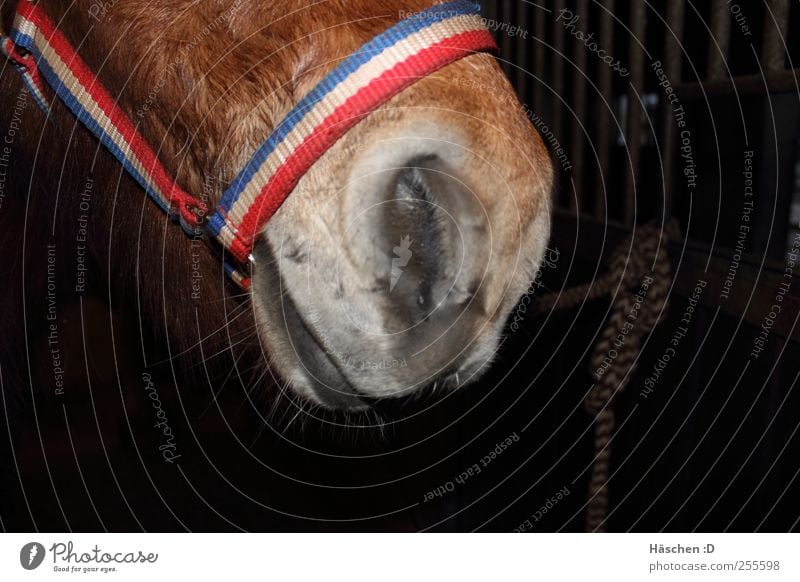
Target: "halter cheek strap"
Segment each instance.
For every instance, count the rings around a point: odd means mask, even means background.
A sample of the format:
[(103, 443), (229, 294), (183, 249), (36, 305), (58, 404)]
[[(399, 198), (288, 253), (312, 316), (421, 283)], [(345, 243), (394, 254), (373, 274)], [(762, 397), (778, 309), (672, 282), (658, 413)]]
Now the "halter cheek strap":
[[(407, 17), (350, 55), (306, 95), (263, 143), (223, 195), (220, 204), (206, 226), (208, 234), (227, 251), (226, 272), (239, 286), (249, 287), (249, 280), (236, 268), (246, 263), (262, 230), (313, 164), (351, 128), (413, 83), (470, 54), (496, 51), (496, 45), (479, 14), (479, 5), (462, 0), (454, 0)], [(30, 0), (19, 0), (14, 27), (9, 36), (0, 35), (0, 50), (20, 72), (26, 85), (45, 114), (50, 114), (42, 78), (72, 112), (122, 164), (153, 200), (194, 236), (200, 231), (207, 210), (204, 204), (180, 188), (129, 119), (42, 10)]]
[(83, 125), (87, 127), (118, 160), (154, 201), (166, 212), (181, 222), (186, 230), (190, 232), (200, 226), (200, 218), (206, 210), (205, 205), (181, 189), (160, 162), (154, 152), (129, 119), (40, 7), (29, 0), (19, 0), (15, 22), (10, 36), (4, 36), (0, 41), (4, 53), (21, 73), (26, 85), (46, 115), (50, 109), (42, 78)]

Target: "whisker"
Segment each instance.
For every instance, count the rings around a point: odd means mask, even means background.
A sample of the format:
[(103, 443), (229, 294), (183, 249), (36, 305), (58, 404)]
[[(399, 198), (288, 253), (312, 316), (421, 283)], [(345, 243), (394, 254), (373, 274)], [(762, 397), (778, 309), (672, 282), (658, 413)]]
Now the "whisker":
[(229, 351), (233, 352), (234, 348), (244, 343), (256, 334), (255, 325), (253, 325), (238, 333), (244, 333), (244, 337), (230, 344), (224, 346), (223, 348), (212, 354), (204, 356), (202, 360), (194, 363), (185, 368), (187, 370), (193, 369), (205, 364)]
[[(199, 340), (186, 349), (171, 356), (163, 360), (155, 362), (153, 366), (162, 365), (173, 361), (177, 358), (187, 354), (198, 347), (204, 342), (227, 328), (232, 323), (242, 315), (248, 311), (243, 310), (231, 318), (226, 320), (225, 324), (205, 337)], [(240, 307), (236, 307), (231, 313), (235, 312)]]
[(263, 378), (269, 371), (269, 368), (265, 367), (264, 369), (246, 390), (246, 394), (244, 399), (240, 403), (237, 407), (238, 411), (247, 402), (251, 400), (250, 396), (255, 390), (259, 385), (260, 382)]
[[(211, 300), (198, 303), (198, 305), (205, 306), (209, 305), (213, 305), (226, 302), (230, 300), (234, 300), (251, 297), (251, 291), (241, 293), (232, 295), (227, 295), (221, 298)], [(237, 306), (245, 305), (248, 303), (243, 303), (239, 302)]]
[(301, 402), (300, 406), (298, 407), (298, 411), (286, 425), (283, 430), (284, 435), (285, 434), (291, 426), (291, 425), (304, 410), (305, 403)]
[(212, 400), (200, 414), (198, 417), (198, 420), (203, 418), (210, 409), (213, 404), (217, 403), (218, 398), (222, 391), (226, 385), (238, 363), (242, 357), (246, 352), (242, 351), (236, 359), (235, 357), (234, 364), (227, 373), (226, 377), (219, 386), (219, 389), (215, 392), (211, 391), (213, 395)]

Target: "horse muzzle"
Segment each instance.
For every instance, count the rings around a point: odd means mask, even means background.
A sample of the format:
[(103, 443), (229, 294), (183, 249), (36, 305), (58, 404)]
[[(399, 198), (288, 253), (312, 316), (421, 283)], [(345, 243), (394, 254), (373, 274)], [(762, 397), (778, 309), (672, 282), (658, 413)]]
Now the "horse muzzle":
[[(355, 156), (347, 157), (347, 182), (330, 182), (334, 171), (310, 175), (274, 218), (266, 232), (266, 243), (256, 247), (252, 294), (262, 322), (261, 331), (276, 362), (291, 363), (279, 372), (296, 392), (328, 407), (358, 409), (375, 399), (404, 397), (430, 386), (451, 388), (474, 382), (491, 363), (508, 314), (524, 290), (541, 249), (522, 238), (523, 229), (508, 228), (506, 216), (514, 217), (514, 199), (493, 190), (488, 168), (480, 167), (479, 155), (462, 146), (469, 138), (428, 119), (423, 129), (411, 122), (395, 128), (389, 140), (377, 140)], [(530, 229), (541, 234), (539, 242), (546, 240), (547, 214)], [(519, 260), (523, 253), (535, 260)], [(337, 163), (334, 155), (326, 162)]]

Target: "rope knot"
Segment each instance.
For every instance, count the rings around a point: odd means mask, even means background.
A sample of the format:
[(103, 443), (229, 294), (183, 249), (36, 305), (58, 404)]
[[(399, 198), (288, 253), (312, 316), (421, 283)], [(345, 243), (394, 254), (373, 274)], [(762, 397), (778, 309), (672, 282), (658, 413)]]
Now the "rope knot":
[(29, 72), (36, 68), (35, 61), (33, 56), (30, 52), (16, 44), (9, 36), (0, 34), (0, 52), (17, 67)]

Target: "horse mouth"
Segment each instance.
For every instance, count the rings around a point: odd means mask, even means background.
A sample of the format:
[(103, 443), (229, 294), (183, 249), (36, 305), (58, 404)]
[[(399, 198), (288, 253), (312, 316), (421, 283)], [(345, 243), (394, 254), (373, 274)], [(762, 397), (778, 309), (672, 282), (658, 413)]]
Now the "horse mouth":
[(290, 294), (286, 294), (283, 304), (284, 321), (285, 327), (283, 331), (286, 335), (297, 360), (296, 371), (292, 376), (295, 388), (299, 388), (328, 409), (363, 410), (369, 407), (369, 396), (361, 392), (349, 378), (347, 372), (348, 362), (336, 354), (325, 348), (315, 329), (301, 316)]
[[(291, 364), (279, 372), (289, 382), (291, 390), (327, 409), (358, 412), (390, 406), (387, 401), (403, 401), (417, 391), (433, 386), (443, 389), (460, 387), (478, 376), (476, 371), (487, 363), (486, 356), (481, 357), (479, 352), (458, 360), (428, 376), (414, 380), (413, 362), (404, 363), (408, 368), (389, 367), (382, 375), (351, 356), (346, 349), (339, 351), (331, 346), (342, 345), (335, 338), (329, 337), (325, 328), (316, 326), (301, 313), (289, 289), (283, 288), (278, 277), (256, 277), (253, 298), (265, 316), (266, 325), (261, 326), (261, 332), (273, 347), (281, 346), (283, 350), (283, 361), (290, 360)], [(383, 394), (370, 389), (375, 382), (385, 385), (392, 385), (396, 388)], [(271, 249), (260, 250), (263, 258), (272, 256)], [(280, 301), (261, 301), (265, 297), (281, 297)]]
[(451, 389), (456, 389), (480, 376), (478, 370), (485, 367), (486, 358), (478, 359), (480, 363), (466, 361), (449, 369), (441, 370), (437, 376), (424, 383), (410, 386), (389, 396), (377, 396), (362, 388), (349, 375), (359, 373), (359, 366), (348, 356), (325, 348), (314, 327), (306, 322), (298, 312), (291, 298), (287, 297), (285, 308), (286, 333), (290, 340), (297, 359), (297, 370), (302, 376), (294, 375), (295, 388), (305, 388), (304, 392), (314, 394), (310, 397), (329, 409), (357, 412), (372, 409), (383, 411), (395, 407), (390, 402), (397, 401), (402, 404), (415, 392), (433, 387), (439, 392), (443, 393)]

